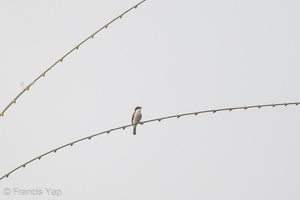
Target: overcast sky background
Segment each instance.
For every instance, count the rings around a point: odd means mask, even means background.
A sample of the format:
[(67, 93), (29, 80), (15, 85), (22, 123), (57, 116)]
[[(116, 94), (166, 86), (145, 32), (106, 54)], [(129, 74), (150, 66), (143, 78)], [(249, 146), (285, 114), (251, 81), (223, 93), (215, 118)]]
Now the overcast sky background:
[[(133, 111), (137, 105), (142, 106), (143, 120), (188, 112), (227, 107), (300, 101), (299, 89), (300, 17), (300, 2), (296, 0), (254, 0), (250, 1), (228, 0), (203, 0), (174, 1), (148, 0), (87, 42), (57, 65), (25, 93), (20, 98), (0, 119), (0, 176), (35, 157), (55, 148), (81, 138), (112, 128), (130, 124)], [(59, 199), (146, 199), (224, 199), (228, 200), (253, 199), (300, 199), (300, 166), (299, 157), (300, 147), (299, 106), (267, 108), (204, 114), (139, 125), (136, 136), (132, 136), (132, 127), (96, 137), (89, 141), (84, 141), (51, 154), (19, 170), (0, 181), (0, 199), (58, 199), (47, 194), (45, 188), (60, 189), (62, 193)], [(12, 1), (2, 0), (0, 10), (1, 31), (0, 36), (0, 111), (23, 89), (21, 82), (27, 85), (66, 53), (91, 34), (114, 18), (139, 2), (119, 0), (51, 1)], [(43, 195), (4, 195), (4, 188), (33, 189), (43, 189)]]

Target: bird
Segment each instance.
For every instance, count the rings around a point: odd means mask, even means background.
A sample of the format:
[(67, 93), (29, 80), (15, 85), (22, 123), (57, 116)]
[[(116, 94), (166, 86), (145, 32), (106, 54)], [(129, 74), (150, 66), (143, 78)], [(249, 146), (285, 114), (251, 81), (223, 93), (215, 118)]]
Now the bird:
[(135, 108), (135, 110), (132, 116), (133, 131), (133, 135), (136, 135), (136, 127), (137, 125), (140, 121), (142, 117), (142, 115), (141, 111), (142, 107), (138, 106)]

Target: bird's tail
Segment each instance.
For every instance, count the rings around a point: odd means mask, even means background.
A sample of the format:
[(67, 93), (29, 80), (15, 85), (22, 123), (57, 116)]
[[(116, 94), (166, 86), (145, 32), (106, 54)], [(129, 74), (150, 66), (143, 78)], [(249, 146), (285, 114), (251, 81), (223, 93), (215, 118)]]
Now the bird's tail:
[(136, 124), (133, 128), (133, 135), (136, 135)]

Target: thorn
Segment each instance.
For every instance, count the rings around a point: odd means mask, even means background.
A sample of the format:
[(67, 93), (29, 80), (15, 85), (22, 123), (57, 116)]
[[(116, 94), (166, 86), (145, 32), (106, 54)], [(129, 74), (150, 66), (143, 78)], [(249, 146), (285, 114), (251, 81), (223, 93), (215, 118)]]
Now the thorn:
[(68, 145), (73, 146), (74, 143), (71, 143)]
[(16, 99), (15, 99), (11, 102), (16, 103)]
[(122, 127), (123, 131), (126, 127), (124, 126)]
[(26, 166), (26, 164), (22, 164), (24, 165), (21, 167), (25, 168)]
[(296, 102), (296, 107), (299, 103), (300, 102)]
[(22, 82), (20, 86), (20, 87), (23, 86), (23, 91), (24, 89), (24, 83)]
[(198, 112), (193, 113), (195, 114), (196, 117), (199, 113), (200, 112)]
[(63, 60), (63, 56), (62, 59), (61, 57), (59, 61), (62, 62)]
[(91, 136), (87, 138), (89, 139), (90, 141), (92, 137)]
[(262, 106), (260, 105), (258, 105), (259, 110)]
[(139, 6), (137, 5), (133, 7), (135, 8), (135, 9)]
[(42, 157), (43, 156), (39, 156), (38, 159), (40, 160)]
[(178, 115), (175, 117), (179, 118), (182, 116)]
[(229, 107), (229, 111), (232, 111), (234, 109), (230, 108)]
[(96, 34), (93, 34), (89, 37), (94, 38), (94, 35)]
[(123, 16), (123, 14), (122, 14), (119, 16), (120, 20)]
[(8, 178), (9, 176), (9, 174), (5, 174), (7, 175), (4, 177)]
[(111, 130), (107, 131), (107, 134), (111, 133), (110, 132), (110, 131)]
[(245, 110), (247, 110), (249, 108), (245, 106), (244, 109)]
[(143, 123), (145, 122), (140, 122), (141, 125), (145, 124)]
[(0, 116), (4, 116), (4, 113), (0, 113)]
[(43, 78), (45, 75), (45, 73), (42, 73)]
[(107, 24), (103, 27), (107, 28), (108, 26), (108, 24)]
[(283, 104), (286, 106), (289, 104), (285, 103)]
[(32, 85), (36, 84), (34, 83), (36, 82), (32, 82)]
[(217, 112), (215, 111), (217, 110), (213, 110), (213, 113)]
[(75, 48), (78, 50), (79, 49), (79, 45), (78, 44)]
[(158, 123), (159, 122), (163, 119), (159, 118), (161, 119), (158, 119)]
[(26, 86), (26, 90), (29, 91), (30, 87), (29, 85), (27, 88)]
[(273, 104), (272, 103), (272, 107), (275, 107), (277, 105)]
[(56, 153), (57, 151), (57, 149), (54, 149), (53, 152)]

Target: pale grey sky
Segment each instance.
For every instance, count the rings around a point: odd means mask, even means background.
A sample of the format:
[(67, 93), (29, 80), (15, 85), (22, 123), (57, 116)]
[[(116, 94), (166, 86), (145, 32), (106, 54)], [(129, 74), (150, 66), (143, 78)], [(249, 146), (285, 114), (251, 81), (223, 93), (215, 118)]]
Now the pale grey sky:
[[(299, 80), (300, 27), (300, 1), (259, 0), (245, 1), (232, 0), (188, 1), (169, 1), (148, 0), (99, 33), (66, 58), (34, 85), (0, 119), (0, 176), (35, 157), (57, 147), (101, 131), (131, 123), (131, 115), (136, 105), (142, 106), (143, 120), (188, 112), (227, 107), (300, 101), (298, 92)], [(13, 173), (0, 181), (0, 199), (6, 199), (141, 199), (150, 200), (157, 199), (224, 199), (228, 200), (253, 199), (260, 200), (299, 199), (300, 175), (299, 169), (300, 135), (299, 120), (300, 106), (279, 107), (205, 114), (145, 124), (137, 127), (137, 135), (133, 137), (131, 128), (96, 137), (49, 155)], [(1, 34), (0, 57), (0, 111), (22, 90), (21, 82), (27, 85), (62, 56), (95, 31), (140, 1), (109, 0), (63, 1), (9, 1), (3, 0), (0, 8)], [(41, 189), (42, 195), (22, 195), (14, 191)], [(63, 193), (58, 197), (46, 193), (49, 188), (59, 190)], [(6, 187), (12, 192), (5, 196)]]

